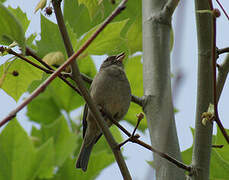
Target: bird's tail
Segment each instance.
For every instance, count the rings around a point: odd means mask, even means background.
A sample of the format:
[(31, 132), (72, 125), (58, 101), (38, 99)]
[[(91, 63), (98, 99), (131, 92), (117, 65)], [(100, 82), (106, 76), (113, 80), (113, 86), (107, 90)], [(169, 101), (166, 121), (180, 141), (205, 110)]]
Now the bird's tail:
[(88, 163), (92, 148), (93, 148), (94, 143), (89, 144), (89, 146), (86, 146), (84, 142), (83, 144), (80, 151), (77, 162), (76, 163), (76, 168), (80, 168), (84, 171), (88, 170), (87, 169)]

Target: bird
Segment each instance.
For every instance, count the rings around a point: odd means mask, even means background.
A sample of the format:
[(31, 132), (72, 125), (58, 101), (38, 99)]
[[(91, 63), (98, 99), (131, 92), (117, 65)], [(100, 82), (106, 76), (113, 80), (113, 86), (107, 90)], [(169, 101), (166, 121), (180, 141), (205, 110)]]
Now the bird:
[[(103, 112), (108, 112), (116, 121), (120, 121), (124, 116), (127, 112), (129, 108), (131, 99), (131, 90), (129, 82), (125, 73), (124, 68), (123, 61), (125, 57), (125, 52), (120, 54), (107, 57), (103, 62), (98, 72), (95, 76), (92, 82), (90, 89), (90, 94), (96, 105)], [(76, 168), (80, 168), (84, 171), (86, 171), (88, 165), (89, 159), (92, 149), (94, 145), (99, 139), (102, 135), (102, 131), (97, 125), (92, 113), (86, 104), (84, 108), (83, 117), (83, 140), (78, 157), (76, 164)], [(104, 113), (102, 114), (109, 128), (113, 123), (108, 119)]]

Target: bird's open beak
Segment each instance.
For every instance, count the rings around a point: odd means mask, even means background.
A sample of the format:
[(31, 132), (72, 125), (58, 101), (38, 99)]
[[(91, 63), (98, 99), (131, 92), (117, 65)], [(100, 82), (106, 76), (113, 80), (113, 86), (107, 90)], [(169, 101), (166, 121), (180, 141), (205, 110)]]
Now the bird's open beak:
[(125, 53), (124, 52), (116, 56), (117, 61), (123, 62), (121, 61), (123, 61), (125, 57)]

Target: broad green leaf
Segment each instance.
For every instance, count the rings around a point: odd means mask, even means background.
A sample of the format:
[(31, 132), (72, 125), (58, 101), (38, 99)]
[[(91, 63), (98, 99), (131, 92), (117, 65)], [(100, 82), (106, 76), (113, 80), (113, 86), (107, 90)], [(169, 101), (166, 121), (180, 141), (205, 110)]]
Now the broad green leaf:
[[(131, 89), (132, 94), (140, 97), (143, 96), (143, 66), (141, 62), (141, 56), (135, 56), (130, 58), (129, 58), (126, 64), (125, 65), (125, 69), (127, 76), (128, 79), (130, 83)], [(134, 126), (136, 125), (137, 119), (136, 115), (144, 110), (138, 105), (133, 103), (131, 103), (131, 105), (128, 111), (128, 112), (124, 118), (126, 120)], [(139, 126), (140, 131), (141, 130), (145, 130), (147, 127), (147, 122), (145, 117), (141, 122)]]
[(79, 5), (82, 4), (84, 4), (88, 9), (90, 16), (90, 17), (92, 20), (94, 16), (98, 15), (98, 13), (102, 13), (101, 10), (102, 12), (101, 7), (102, 7), (101, 3), (103, 3), (98, 1), (99, 0), (78, 0)]
[(15, 9), (9, 6), (8, 8), (10, 11), (20, 22), (25, 33), (30, 23), (30, 20), (28, 20), (26, 13), (23, 12), (20, 8), (21, 7), (18, 7)]
[(125, 71), (128, 79), (130, 83), (131, 89), (132, 94), (133, 94), (140, 97), (143, 96), (143, 65), (141, 61), (142, 56), (134, 56), (129, 58), (125, 65)]
[[(38, 50), (38, 54), (40, 57), (44, 57), (47, 54), (51, 52), (59, 51), (61, 52), (67, 57), (63, 41), (57, 25), (46, 18), (42, 15), (41, 16), (41, 40), (39, 41), (37, 41)], [(72, 30), (71, 30), (69, 25), (66, 26), (70, 28), (68, 29), (69, 33), (70, 39), (73, 39), (73, 47), (75, 47), (76, 41), (76, 36)]]
[(85, 74), (90, 77), (94, 77), (97, 71), (94, 63), (91, 57), (89, 56), (85, 56), (87, 57), (77, 59), (77, 61), (80, 71), (81, 72)]
[(32, 168), (34, 168), (33, 175), (33, 177), (39, 176), (41, 178), (49, 178), (53, 177), (54, 169), (54, 161), (55, 163), (54, 157), (55, 153), (53, 144), (53, 140), (54, 139), (50, 138), (45, 143), (41, 145), (41, 147), (37, 149), (36, 154), (36, 160), (35, 158), (36, 165)]
[(50, 180), (64, 180), (62, 179), (74, 180), (78, 179), (83, 180), (92, 180), (96, 178), (102, 170), (114, 162), (114, 159), (113, 154), (109, 153), (105, 151), (101, 151), (99, 152), (91, 155), (87, 171), (86, 173), (84, 172), (80, 169), (76, 169), (75, 167), (76, 159), (68, 158), (63, 165), (63, 166), (60, 167), (55, 177)]
[(66, 23), (66, 27), (69, 35), (69, 37), (71, 41), (72, 46), (75, 52), (77, 50), (76, 47), (78, 42), (76, 33), (75, 33), (73, 28), (71, 27), (69, 23)]
[(6, 1), (7, 0), (0, 0), (1, 3), (2, 1), (2, 3)]
[[(40, 123), (44, 124), (48, 124), (51, 123), (57, 119), (60, 115), (61, 110), (66, 110), (64, 111), (68, 112), (81, 106), (84, 104), (83, 98), (74, 90), (61, 80), (58, 78), (54, 79), (50, 85), (46, 88), (44, 93), (41, 94), (28, 105), (28, 110), (27, 114), (30, 118), (30, 120)], [(30, 86), (29, 91), (31, 92), (39, 86), (44, 80), (44, 79), (41, 81), (34, 81)], [(74, 84), (73, 80), (69, 80), (71, 84), (75, 85)], [(47, 118), (47, 112), (51, 114)], [(38, 108), (39, 108), (39, 112), (35, 113), (37, 109)]]
[[(16, 59), (12, 61), (14, 62), (7, 62), (6, 63), (1, 65), (0, 68), (0, 78), (4, 72), (4, 69), (8, 66), (9, 66), (7, 73), (1, 88), (16, 101), (18, 100), (23, 93), (25, 93), (28, 87), (31, 82), (37, 79), (41, 79), (42, 75), (42, 71), (37, 69), (31, 65), (24, 61), (20, 59)], [(27, 57), (29, 58), (32, 62), (32, 58)], [(10, 67), (9, 65), (11, 63)]]
[(140, 19), (140, 16), (136, 18), (136, 19), (130, 27), (129, 30), (128, 30), (126, 35), (128, 47), (130, 49), (131, 53), (131, 54), (136, 52), (138, 51), (142, 51), (142, 19)]
[[(99, 13), (99, 16), (97, 16), (93, 17), (93, 20), (90, 18), (88, 10), (83, 4), (79, 4), (77, 0), (66, 0), (68, 1), (64, 1), (64, 16), (65, 22), (68, 22), (73, 29), (74, 31), (77, 35), (77, 37), (81, 37), (84, 33), (88, 31), (93, 27), (102, 22), (103, 19), (107, 17), (110, 13), (112, 9), (111, 7), (113, 7), (109, 1), (105, 1), (103, 2), (103, 6), (99, 6), (100, 8), (99, 12), (104, 11), (104, 15), (103, 13)], [(72, 15), (73, 13), (74, 15), (74, 16)]]
[(61, 116), (61, 110), (58, 106), (53, 98), (48, 96), (47, 93), (42, 93), (42, 94), (35, 98), (32, 102), (28, 104), (27, 115), (28, 116), (30, 121), (33, 121), (42, 124), (48, 124), (52, 123), (58, 118)]
[[(126, 9), (118, 16), (115, 19), (115, 21), (120, 21), (125, 19), (129, 19), (129, 20), (124, 28), (123, 33), (124, 35), (130, 27), (132, 23), (134, 23), (136, 20), (137, 19), (141, 20), (142, 18), (142, 1), (138, 0), (130, 0), (132, 1), (127, 1), (126, 5)], [(137, 29), (141, 29), (142, 27), (141, 28), (141, 23), (136, 24), (140, 27), (136, 27)], [(109, 3), (111, 4), (110, 1)]]
[(181, 155), (182, 155), (182, 161), (186, 164), (191, 164), (192, 158), (192, 156), (193, 146), (189, 148), (184, 151), (183, 151)]
[[(220, 179), (227, 180), (229, 176), (229, 162), (222, 158), (222, 156), (217, 152), (221, 150), (219, 150), (215, 151), (217, 150), (213, 149), (211, 155), (210, 173), (210, 178), (211, 180)], [(228, 150), (227, 153), (228, 155)]]
[[(75, 91), (59, 79), (55, 79), (52, 83), (48, 88), (47, 90), (49, 91), (52, 98), (59, 107), (61, 109), (63, 109), (68, 112), (79, 107), (83, 105), (84, 102), (82, 97)], [(73, 84), (74, 86), (74, 82), (73, 81), (69, 81)]]
[(76, 136), (74, 133), (70, 132), (66, 119), (62, 116), (53, 123), (47, 126), (46, 125), (42, 125), (41, 130), (39, 131), (33, 128), (32, 132), (32, 136), (38, 137), (41, 141), (42, 142), (46, 141), (51, 138), (53, 138), (54, 142), (55, 156), (55, 165), (60, 166), (61, 166), (68, 157), (73, 154), (74, 151), (77, 145), (76, 142)]
[(65, 48), (57, 25), (50, 21), (42, 15), (41, 16), (41, 40), (39, 41), (37, 41), (38, 50), (38, 54), (40, 57), (44, 57), (47, 54), (51, 52), (60, 51), (66, 55), (65, 50)]
[[(217, 129), (217, 135), (216, 133), (214, 144), (219, 145), (224, 145), (224, 147), (222, 148), (215, 148), (214, 150), (220, 155), (222, 159), (226, 161), (228, 164), (229, 162), (229, 146), (222, 133), (219, 128), (218, 126)], [(229, 130), (227, 129), (225, 129), (227, 133), (228, 134), (229, 134)]]
[(25, 180), (30, 179), (30, 175), (33, 173), (33, 169), (31, 167), (34, 165), (36, 156), (36, 151), (26, 133), (22, 127), (19, 124), (16, 119), (11, 120), (8, 124), (3, 130), (0, 135), (0, 161), (2, 165), (0, 169), (0, 180), (4, 180), (8, 179), (13, 180)]
[[(94, 26), (90, 23), (90, 20), (87, 8), (83, 5), (78, 5), (78, 4), (77, 0), (66, 0), (68, 1), (64, 1), (64, 16), (65, 22), (69, 23), (70, 25), (76, 33), (77, 35), (77, 37), (79, 37), (85, 32), (89, 30), (89, 29)], [(72, 15), (73, 13), (74, 15), (74, 16)]]
[(17, 18), (5, 7), (0, 2), (0, 25), (1, 23), (0, 30), (0, 44), (7, 45), (11, 44), (14, 41), (16, 41), (19, 45), (24, 53), (25, 49), (25, 33), (21, 24)]
[[(128, 20), (123, 20), (123, 21), (111, 23), (104, 29), (90, 45), (86, 50), (86, 53), (96, 55), (113, 54), (117, 54), (123, 51), (126, 51), (126, 46), (125, 39), (121, 37), (120, 38), (120, 34), (127, 21)], [(98, 29), (99, 25), (89, 31), (80, 42), (78, 46), (79, 47), (88, 40), (91, 35)]]

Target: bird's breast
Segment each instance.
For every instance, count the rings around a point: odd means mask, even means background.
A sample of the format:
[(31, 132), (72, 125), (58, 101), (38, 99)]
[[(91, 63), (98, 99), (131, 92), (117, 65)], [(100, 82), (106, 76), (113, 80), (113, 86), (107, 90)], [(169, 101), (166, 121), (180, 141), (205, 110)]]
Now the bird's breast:
[(115, 68), (110, 68), (109, 71), (100, 71), (96, 76), (93, 81), (91, 88), (91, 95), (94, 100), (96, 104), (100, 105), (113, 115), (118, 114), (118, 119), (120, 119), (125, 115), (128, 110), (130, 104), (131, 94), (130, 86), (125, 74), (123, 70)]

